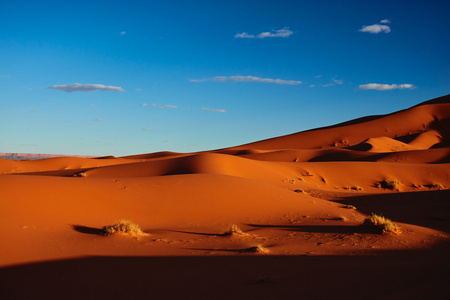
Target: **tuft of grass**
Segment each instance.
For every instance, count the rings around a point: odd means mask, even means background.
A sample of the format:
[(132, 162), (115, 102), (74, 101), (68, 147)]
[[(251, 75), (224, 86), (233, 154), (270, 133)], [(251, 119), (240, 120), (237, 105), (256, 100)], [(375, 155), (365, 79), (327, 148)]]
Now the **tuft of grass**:
[(444, 186), (440, 183), (436, 183), (432, 184), (426, 185), (426, 187), (431, 188), (444, 189)]
[(101, 229), (103, 234), (103, 235), (108, 236), (115, 233), (126, 235), (135, 236), (133, 237), (143, 236), (147, 235), (147, 234), (143, 232), (139, 225), (135, 224), (130, 221), (126, 220), (120, 220), (120, 221), (114, 224), (105, 226)]
[(343, 207), (343, 208), (350, 209), (356, 209), (356, 207), (352, 205), (346, 205), (344, 206)]
[(73, 177), (86, 177), (86, 173), (84, 172), (80, 172), (73, 174)]
[(365, 219), (363, 223), (364, 226), (367, 226), (372, 227), (376, 229), (381, 233), (387, 233), (392, 232), (394, 233), (398, 231), (398, 226), (395, 224), (390, 220), (380, 215), (378, 215), (373, 213)]
[(269, 250), (261, 245), (256, 245), (258, 246), (255, 246), (241, 250), (241, 252), (248, 253), (269, 253)]
[(236, 236), (236, 235), (240, 236), (244, 236), (249, 235), (241, 230), (238, 226), (233, 224), (223, 235), (224, 236)]
[(387, 179), (380, 182), (375, 186), (380, 187), (384, 189), (395, 190), (399, 190), (400, 184), (400, 182), (395, 180), (391, 180)]

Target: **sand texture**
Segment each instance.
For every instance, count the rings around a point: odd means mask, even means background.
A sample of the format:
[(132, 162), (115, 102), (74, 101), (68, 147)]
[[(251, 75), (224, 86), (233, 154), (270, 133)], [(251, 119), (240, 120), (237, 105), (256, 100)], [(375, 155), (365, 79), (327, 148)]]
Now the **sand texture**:
[[(163, 152), (122, 157), (85, 158), (77, 157), (61, 157), (33, 160), (16, 160), (0, 159), (0, 222), (2, 231), (0, 246), (0, 299), (337, 299), (445, 299), (450, 293), (450, 104), (450, 96), (444, 96), (389, 115), (366, 117), (335, 125), (223, 149), (194, 153)], [(365, 217), (373, 213), (387, 217), (398, 226), (397, 231), (383, 234), (377, 228), (363, 225)], [(122, 220), (127, 220), (143, 231), (118, 230), (106, 235), (105, 228)]]

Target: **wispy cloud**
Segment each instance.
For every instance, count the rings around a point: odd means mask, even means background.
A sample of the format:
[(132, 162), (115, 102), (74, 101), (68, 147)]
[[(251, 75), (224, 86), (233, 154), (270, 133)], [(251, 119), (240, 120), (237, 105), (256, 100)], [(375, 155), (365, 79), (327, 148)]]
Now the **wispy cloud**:
[(93, 120), (99, 122), (101, 121), (105, 121), (105, 119), (101, 118), (98, 118), (96, 119)]
[(138, 88), (134, 90), (141, 92), (139, 91), (142, 91), (142, 89), (140, 88)]
[(111, 86), (106, 86), (102, 84), (87, 84), (73, 83), (75, 84), (67, 85), (54, 85), (47, 88), (52, 89), (59, 90), (63, 91), (68, 92), (75, 92), (79, 91), (84, 92), (94, 92), (97, 90), (103, 91), (107, 91), (126, 92), (121, 87)]
[(334, 83), (339, 85), (342, 84), (343, 84), (343, 80), (333, 79), (332, 79)]
[(236, 38), (255, 38), (255, 35), (251, 35), (246, 32), (241, 32), (243, 33), (239, 33), (234, 36)]
[(153, 107), (162, 108), (160, 109), (171, 108), (178, 108), (178, 106), (166, 104), (165, 105), (153, 104), (152, 105)]
[(380, 23), (385, 24), (391, 23), (390, 20), (386, 19), (384, 19), (380, 21)]
[(152, 131), (152, 129), (148, 128), (142, 128), (143, 131)]
[(226, 113), (226, 110), (224, 109), (216, 109), (203, 107), (199, 110), (206, 111), (215, 112)]
[(359, 85), (357, 89), (358, 90), (377, 90), (381, 91), (397, 89), (412, 89), (417, 88), (412, 84), (386, 84), (372, 83), (368, 83), (370, 84)]
[(239, 33), (234, 36), (236, 38), (248, 38), (252, 39), (253, 38), (257, 38), (261, 39), (269, 37), (288, 37), (293, 34), (293, 31), (289, 30), (286, 26), (285, 28), (277, 30), (270, 32), (263, 32), (256, 35), (249, 34), (246, 32)]
[(298, 85), (303, 83), (301, 81), (291, 80), (276, 79), (268, 78), (263, 78), (252, 76), (232, 76), (228, 77), (222, 76), (217, 76), (212, 78), (198, 79), (193, 79), (189, 81), (194, 82), (201, 82), (208, 81), (223, 82), (227, 81), (236, 82), (251, 82), (266, 83), (270, 83), (286, 85)]
[(119, 33), (121, 34), (119, 35), (124, 36), (126, 33), (126, 31), (123, 31)]

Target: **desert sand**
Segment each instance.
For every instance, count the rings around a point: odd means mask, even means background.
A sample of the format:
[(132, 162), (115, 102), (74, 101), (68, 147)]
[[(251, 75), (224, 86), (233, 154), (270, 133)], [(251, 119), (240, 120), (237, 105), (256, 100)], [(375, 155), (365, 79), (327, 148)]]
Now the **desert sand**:
[[(339, 124), (228, 148), (194, 153), (163, 152), (122, 157), (81, 158), (69, 157), (17, 161), (0, 159), (0, 219), (2, 231), (0, 247), (0, 299), (351, 299), (446, 299), (450, 291), (450, 96), (447, 95), (392, 114), (366, 117)], [(144, 235), (103, 234), (102, 228), (120, 220), (129, 220), (142, 228)], [(373, 212), (393, 221), (399, 228), (393, 232), (383, 233), (362, 223)], [(225, 234), (232, 225), (238, 226), (243, 233)]]

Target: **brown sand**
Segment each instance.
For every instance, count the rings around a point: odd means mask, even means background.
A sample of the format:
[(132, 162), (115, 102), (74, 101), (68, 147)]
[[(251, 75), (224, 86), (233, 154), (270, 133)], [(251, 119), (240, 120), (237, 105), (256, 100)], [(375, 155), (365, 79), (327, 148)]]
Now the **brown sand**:
[[(352, 299), (444, 299), (449, 292), (450, 267), (448, 255), (450, 234), (450, 96), (445, 96), (390, 115), (367, 117), (340, 124), (220, 150), (196, 153), (163, 152), (123, 157), (86, 158), (62, 157), (30, 161), (15, 161), (0, 159), (0, 203), (2, 238), (0, 245), (0, 299), (7, 299), (190, 299), (321, 299), (325, 298)], [(102, 227), (123, 219), (130, 220), (140, 226), (147, 235), (132, 237), (124, 235), (102, 236)], [(361, 225), (365, 217), (372, 213), (381, 214), (396, 223), (400, 229), (397, 233), (379, 234), (372, 229)], [(394, 179), (399, 185), (392, 189), (383, 188), (381, 182)], [(224, 234), (234, 224), (247, 234)]]

